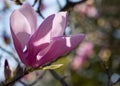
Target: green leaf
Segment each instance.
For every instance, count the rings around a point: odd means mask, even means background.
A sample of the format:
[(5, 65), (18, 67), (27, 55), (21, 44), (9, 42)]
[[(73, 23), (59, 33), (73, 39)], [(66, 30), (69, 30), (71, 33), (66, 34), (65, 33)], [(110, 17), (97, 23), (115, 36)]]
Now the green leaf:
[(44, 70), (55, 69), (61, 68), (59, 67), (63, 66), (63, 64), (53, 64), (55, 65), (46, 66), (40, 69)]

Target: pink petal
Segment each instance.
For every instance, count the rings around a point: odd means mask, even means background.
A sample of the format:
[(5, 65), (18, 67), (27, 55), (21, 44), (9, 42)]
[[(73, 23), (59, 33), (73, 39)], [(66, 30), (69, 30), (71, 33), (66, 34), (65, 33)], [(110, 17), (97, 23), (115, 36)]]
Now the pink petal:
[(42, 44), (42, 45), (35, 47), (37, 46), (28, 46), (27, 52), (25, 52), (26, 57), (25, 55), (26, 64), (25, 62), (25, 64), (29, 66), (32, 66), (30, 65), (35, 64), (36, 60), (36, 58), (37, 54), (49, 45), (47, 42), (46, 44)]
[(54, 14), (46, 18), (40, 26), (32, 36), (30, 39), (30, 43), (33, 43), (34, 46), (38, 46), (45, 43), (49, 43), (51, 39), (51, 35), (52, 23), (55, 15)]
[(20, 58), (23, 63), (26, 63), (23, 57), (24, 57), (23, 54), (23, 50), (21, 45), (18, 39), (14, 33), (12, 29), (11, 30), (12, 36), (15, 48)]
[(37, 28), (37, 19), (35, 10), (32, 8), (33, 7), (28, 4), (24, 4), (24, 6), (23, 4), (19, 10), (20, 11), (23, 16), (24, 14), (24, 16), (29, 23), (31, 28), (31, 33), (35, 32), (35, 31)]
[(75, 56), (73, 60), (71, 65), (74, 70), (77, 70), (81, 68), (84, 63), (86, 58), (81, 56)]
[(11, 32), (13, 37), (14, 44), (17, 52), (18, 52), (18, 54), (20, 57), (23, 63), (26, 64), (25, 56), (24, 51), (25, 46), (27, 46), (28, 41), (30, 37), (31, 34), (32, 36), (32, 34), (36, 29), (37, 23), (36, 14), (35, 12), (30, 5), (26, 4), (22, 6), (21, 7), (20, 9), (16, 10), (11, 14), (10, 19)]
[[(50, 43), (50, 41), (53, 35), (54, 37), (56, 33), (56, 37), (58, 35), (63, 35), (67, 22), (67, 12), (59, 12), (61, 13), (51, 15), (46, 18), (35, 33), (33, 35), (31, 38), (29, 44), (30, 42), (29, 46), (33, 46), (37, 48), (39, 46), (41, 46), (43, 44)], [(60, 27), (57, 29), (55, 28)], [(37, 50), (39, 49), (35, 49)]]
[(68, 17), (68, 16), (67, 12), (60, 12), (56, 14), (55, 13), (55, 17), (53, 22), (52, 31), (52, 37), (61, 36), (62, 36), (64, 32), (67, 25)]
[[(13, 41), (16, 41), (17, 38), (17, 41), (21, 42), (19, 43), (21, 45), (22, 49), (24, 49), (25, 45), (27, 44), (28, 41), (31, 33), (31, 29), (29, 24), (25, 17), (18, 10), (16, 10), (11, 14), (11, 16), (10, 16), (10, 26), (11, 26), (11, 31), (13, 35), (13, 33), (15, 34), (13, 36), (16, 36), (16, 37), (13, 37)], [(14, 38), (16, 38), (15, 40)], [(16, 45), (15, 47), (17, 47)]]
[(28, 60), (28, 64), (32, 62), (35, 63), (33, 62), (37, 59), (35, 58), (38, 53), (39, 52), (43, 49), (47, 47), (50, 42), (51, 38), (51, 35), (52, 23), (55, 15), (50, 15), (52, 16), (47, 17), (36, 31), (31, 37), (28, 44), (28, 51), (29, 57), (28, 55), (26, 59)]
[[(68, 37), (58, 37), (54, 38), (52, 42), (51, 41), (51, 45), (47, 47), (48, 48), (40, 52), (39, 53), (36, 58), (36, 64), (32, 64), (33, 67), (38, 67), (43, 65), (54, 60), (63, 55), (66, 53), (67, 53), (77, 46), (84, 38), (84, 35), (82, 34), (78, 34), (80, 35), (75, 35)], [(38, 57), (40, 58), (37, 58)]]

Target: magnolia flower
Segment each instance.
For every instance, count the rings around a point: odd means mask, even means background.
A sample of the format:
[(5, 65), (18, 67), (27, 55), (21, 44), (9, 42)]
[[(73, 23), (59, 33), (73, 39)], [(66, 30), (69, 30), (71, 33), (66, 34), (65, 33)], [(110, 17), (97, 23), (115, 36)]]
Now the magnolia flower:
[(76, 70), (82, 67), (85, 62), (87, 58), (88, 57), (92, 55), (93, 54), (93, 50), (94, 46), (92, 42), (86, 42), (82, 44), (81, 44), (76, 53), (77, 54), (73, 60), (71, 65), (74, 70)]
[(74, 11), (87, 16), (90, 17), (97, 18), (98, 17), (98, 13), (97, 10), (93, 5), (93, 3), (89, 3), (85, 2), (87, 3), (78, 4), (74, 7)]
[(62, 12), (48, 16), (37, 29), (37, 21), (36, 14), (33, 8), (28, 4), (25, 4), (18, 9), (13, 12), (10, 17), (10, 27), (14, 44), (16, 50), (21, 60), (26, 66), (35, 67), (35, 68), (41, 66), (45, 65), (45, 64), (55, 60), (56, 59), (64, 54), (68, 52), (74, 48), (84, 39), (84, 35), (82, 34), (73, 35), (69, 36), (65, 36), (64, 33), (65, 29), (67, 25), (67, 21), (68, 17), (67, 12)]
[(92, 42), (85, 42), (81, 44), (76, 53), (77, 55), (82, 57), (86, 57), (90, 56), (93, 52), (93, 48), (94, 46)]

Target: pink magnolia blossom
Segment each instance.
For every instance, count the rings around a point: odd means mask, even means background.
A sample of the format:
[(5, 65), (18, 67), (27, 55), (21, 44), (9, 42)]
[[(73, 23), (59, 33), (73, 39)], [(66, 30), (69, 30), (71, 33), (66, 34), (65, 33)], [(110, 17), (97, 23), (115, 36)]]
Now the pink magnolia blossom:
[(72, 68), (76, 70), (80, 68), (81, 66), (82, 68), (82, 66), (85, 62), (88, 56), (89, 58), (90, 54), (91, 56), (93, 52), (93, 46), (94, 48), (93, 43), (89, 42), (88, 42), (81, 44), (81, 45), (78, 49), (76, 53), (77, 54), (74, 59), (71, 65), (72, 65)]
[(45, 65), (45, 64), (55, 60), (56, 59), (64, 54), (68, 52), (74, 48), (84, 39), (84, 35), (82, 34), (78, 34), (69, 36), (65, 36), (64, 33), (65, 29), (67, 25), (67, 21), (68, 17), (67, 12), (62, 12), (48, 16), (37, 29), (37, 21), (36, 14), (33, 8), (28, 4), (25, 4), (18, 9), (13, 12), (10, 17), (10, 27), (12, 35), (15, 48), (22, 62), (26, 65), (32, 67), (37, 67)]
[(47, 7), (42, 1), (39, 9), (42, 11), (46, 9)]
[(89, 17), (93, 17), (97, 18), (98, 17), (98, 13), (96, 8), (91, 4), (93, 3), (89, 4), (87, 3), (83, 3), (81, 4), (77, 4), (74, 8), (75, 12), (77, 12), (81, 14), (85, 15)]
[(82, 43), (78, 49), (76, 53), (77, 55), (83, 57), (87, 57), (91, 55), (93, 51), (93, 43), (91, 42), (84, 42), (86, 43)]

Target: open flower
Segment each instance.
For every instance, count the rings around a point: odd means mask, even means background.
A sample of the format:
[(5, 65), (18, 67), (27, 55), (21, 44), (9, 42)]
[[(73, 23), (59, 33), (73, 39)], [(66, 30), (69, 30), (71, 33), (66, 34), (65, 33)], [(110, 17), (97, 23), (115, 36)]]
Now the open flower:
[(21, 8), (16, 10), (11, 14), (10, 19), (10, 26), (12, 35), (15, 48), (21, 60), (25, 65), (33, 67), (38, 67), (55, 60), (56, 59), (64, 54), (68, 52), (74, 48), (84, 39), (84, 35), (82, 34), (73, 35), (69, 36), (65, 36), (64, 33), (65, 29), (67, 25), (67, 21), (68, 17), (67, 12), (62, 12), (48, 16), (37, 29), (37, 21), (36, 14), (33, 8), (28, 4), (24, 4)]

